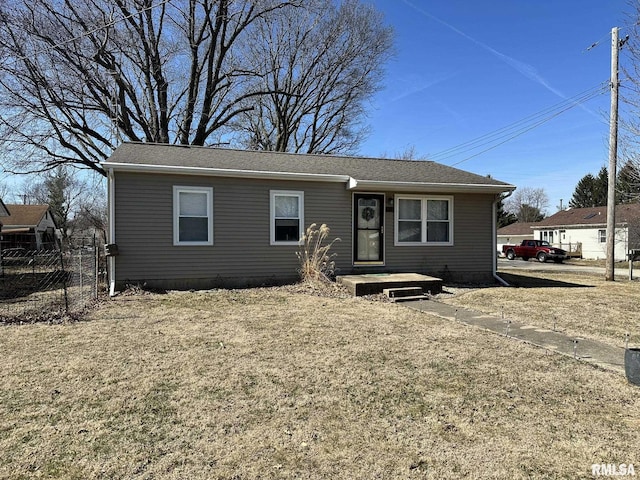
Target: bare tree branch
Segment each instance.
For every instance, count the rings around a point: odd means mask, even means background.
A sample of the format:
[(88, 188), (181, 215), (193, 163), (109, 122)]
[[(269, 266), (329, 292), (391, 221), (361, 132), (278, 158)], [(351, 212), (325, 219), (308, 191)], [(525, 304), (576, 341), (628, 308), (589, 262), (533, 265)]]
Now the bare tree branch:
[(253, 108), (249, 99), (265, 96), (265, 88), (253, 80), (261, 75), (243, 53), (254, 23), (272, 21), (272, 17), (307, 8), (304, 0), (93, 0), (5, 0), (0, 6), (0, 94), (0, 142), (5, 158), (11, 158), (13, 170), (33, 171), (50, 169), (62, 164), (76, 164), (105, 174), (100, 164), (122, 140), (205, 145), (212, 135), (228, 133), (233, 120)]
[[(355, 0), (346, 0), (339, 5), (321, 0), (308, 0), (304, 11), (288, 10), (274, 19), (256, 22), (250, 32), (247, 55), (259, 72), (254, 79), (268, 94), (258, 99), (248, 96), (254, 109), (241, 116), (237, 126), (246, 133), (243, 143), (251, 148), (312, 153), (353, 153), (367, 132), (363, 124), (366, 102), (379, 89), (384, 65), (392, 50), (392, 31), (385, 26), (380, 15), (372, 7)], [(251, 83), (249, 89), (256, 89)]]

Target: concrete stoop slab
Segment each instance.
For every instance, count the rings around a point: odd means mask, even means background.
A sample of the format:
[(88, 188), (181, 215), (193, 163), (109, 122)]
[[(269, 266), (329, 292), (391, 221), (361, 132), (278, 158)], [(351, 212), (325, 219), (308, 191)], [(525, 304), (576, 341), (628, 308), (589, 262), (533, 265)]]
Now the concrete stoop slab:
[(417, 287), (422, 289), (423, 293), (434, 295), (441, 292), (443, 283), (442, 279), (425, 275), (414, 273), (390, 273), (386, 274), (370, 274), (337, 276), (336, 282), (343, 285), (355, 296), (371, 295), (382, 293), (384, 289), (411, 287)]

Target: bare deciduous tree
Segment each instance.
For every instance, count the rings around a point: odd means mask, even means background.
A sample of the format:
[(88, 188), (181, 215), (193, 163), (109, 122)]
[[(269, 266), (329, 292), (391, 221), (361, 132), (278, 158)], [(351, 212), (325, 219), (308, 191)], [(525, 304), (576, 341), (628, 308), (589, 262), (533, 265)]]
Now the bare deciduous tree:
[(72, 163), (104, 173), (100, 164), (121, 140), (204, 145), (236, 116), (250, 108), (244, 100), (265, 93), (245, 88), (256, 73), (238, 53), (236, 46), (255, 21), (303, 4), (301, 0), (86, 0), (8, 0), (0, 6), (0, 53), (4, 54), (0, 67), (0, 136), (5, 148), (5, 158), (11, 158), (18, 169), (37, 170), (33, 160), (40, 159), (40, 169), (49, 169), (61, 164)]
[(504, 203), (505, 209), (507, 212), (517, 216), (519, 222), (534, 222), (542, 220), (545, 217), (549, 202), (548, 196), (543, 188), (522, 187), (516, 190)]
[(282, 10), (275, 18), (261, 18), (253, 27), (245, 54), (260, 72), (248, 89), (271, 92), (257, 99), (249, 98), (256, 108), (241, 115), (237, 126), (246, 133), (244, 144), (250, 148), (308, 153), (342, 153), (355, 151), (366, 131), (362, 123), (365, 111), (365, 102), (379, 89), (384, 65), (392, 51), (392, 30), (384, 24), (382, 17), (373, 7), (356, 0), (345, 0), (339, 4), (323, 0), (306, 0), (304, 11), (297, 9)]
[[(620, 74), (620, 81), (621, 87), (619, 91), (621, 103), (620, 108), (618, 140), (619, 151), (618, 156), (619, 169), (627, 167), (627, 173), (632, 173), (624, 180), (628, 187), (640, 191), (640, 41), (640, 0), (628, 0), (629, 11), (627, 12), (628, 22), (624, 29), (625, 40), (621, 51)], [(622, 191), (623, 196), (627, 193)]]
[[(5, 165), (12, 164), (11, 170), (34, 171), (50, 169), (62, 164), (73, 164), (105, 174), (100, 164), (122, 140), (203, 145), (236, 141), (237, 120), (249, 111), (251, 119), (266, 119), (265, 112), (273, 98), (295, 100), (304, 113), (287, 114), (288, 122), (294, 122), (295, 141), (285, 144), (288, 149), (304, 142), (306, 151), (327, 151), (347, 149), (357, 143), (359, 132), (350, 130), (361, 118), (364, 100), (378, 87), (380, 62), (385, 58), (390, 37), (374, 10), (350, 0), (334, 11), (333, 2), (304, 0), (5, 0), (0, 6), (0, 138)], [(290, 23), (304, 29), (310, 19), (317, 23), (302, 43), (277, 43), (277, 57), (256, 61), (254, 54), (270, 52), (262, 35), (273, 26), (274, 33)], [(269, 82), (275, 64), (284, 74), (287, 68), (306, 79), (297, 86)], [(297, 62), (300, 57), (322, 65)], [(331, 23), (318, 11), (330, 12)]]
[(11, 203), (12, 199), (12, 196), (10, 199), (10, 189), (8, 183), (3, 182), (2, 178), (1, 180), (0, 178), (0, 200), (4, 201), (6, 203)]

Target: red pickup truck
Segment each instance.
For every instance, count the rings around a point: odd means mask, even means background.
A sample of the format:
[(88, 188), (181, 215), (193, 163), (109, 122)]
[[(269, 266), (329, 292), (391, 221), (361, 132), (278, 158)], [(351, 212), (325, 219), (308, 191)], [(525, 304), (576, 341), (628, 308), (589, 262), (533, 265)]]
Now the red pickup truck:
[(557, 263), (560, 263), (567, 258), (567, 254), (565, 250), (551, 246), (547, 241), (537, 240), (523, 240), (520, 245), (503, 245), (502, 250), (507, 259), (512, 260), (520, 256), (525, 262), (530, 258), (536, 258), (539, 262), (543, 263), (548, 260), (552, 260)]

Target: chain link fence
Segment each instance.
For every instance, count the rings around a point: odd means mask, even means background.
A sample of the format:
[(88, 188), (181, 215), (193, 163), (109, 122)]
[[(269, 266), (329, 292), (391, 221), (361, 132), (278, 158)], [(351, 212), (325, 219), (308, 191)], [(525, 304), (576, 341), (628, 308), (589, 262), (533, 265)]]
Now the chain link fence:
[(104, 285), (105, 259), (100, 247), (94, 238), (73, 238), (62, 250), (42, 250), (34, 251), (21, 248), (4, 249), (0, 251), (0, 323), (47, 321), (53, 322), (78, 315), (97, 300), (99, 292)]

